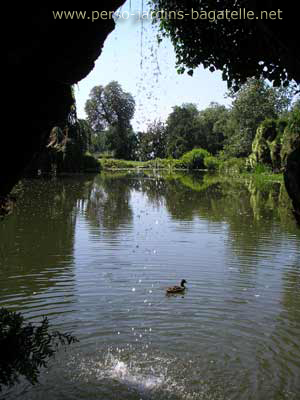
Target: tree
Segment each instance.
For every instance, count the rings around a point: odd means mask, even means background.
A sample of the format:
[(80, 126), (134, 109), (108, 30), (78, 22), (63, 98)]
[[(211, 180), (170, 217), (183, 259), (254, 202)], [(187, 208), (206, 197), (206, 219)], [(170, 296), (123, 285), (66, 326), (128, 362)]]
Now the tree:
[(129, 146), (128, 141), (132, 136), (132, 130), (130, 122), (134, 115), (135, 109), (135, 101), (132, 95), (123, 91), (120, 84), (116, 81), (112, 81), (106, 86), (97, 86), (93, 88), (90, 94), (90, 98), (86, 103), (85, 110), (87, 114), (89, 123), (96, 133), (100, 134), (103, 130), (107, 130), (107, 142), (111, 149), (115, 151), (115, 156), (118, 158), (129, 158)]
[(148, 125), (146, 132), (140, 132), (139, 135), (139, 150), (138, 150), (141, 160), (145, 161), (157, 158), (164, 158), (166, 155), (166, 128), (164, 124), (160, 121), (155, 121)]
[(299, 97), (294, 101), (292, 109), (293, 111), (296, 110), (300, 110), (300, 97)]
[[(223, 70), (223, 79), (227, 81), (229, 87), (233, 86), (237, 90), (250, 77), (263, 77), (273, 82), (274, 86), (287, 85), (294, 79), (300, 88), (300, 61), (298, 47), (298, 15), (293, 10), (289, 3), (283, 3), (278, 0), (268, 0), (261, 2), (253, 0), (191, 0), (187, 2), (181, 2), (174, 0), (151, 0), (153, 10), (160, 13), (157, 18), (162, 36), (166, 36), (170, 38), (173, 44), (177, 59), (177, 71), (182, 74), (187, 68), (189, 74), (193, 75), (193, 70), (201, 64), (210, 71)], [(253, 12), (255, 21), (248, 18), (240, 17), (224, 18), (225, 13), (235, 12), (238, 16), (240, 11), (244, 10)], [(186, 16), (183, 18), (168, 18), (170, 12)], [(275, 18), (270, 18), (268, 12), (278, 10)], [(165, 18), (161, 18), (161, 10), (165, 11)]]
[(175, 158), (180, 158), (185, 153), (191, 150), (196, 146), (204, 148), (206, 147), (206, 143), (205, 138), (200, 135), (199, 122), (198, 116), (199, 112), (196, 106), (190, 103), (186, 103), (181, 106), (177, 106), (173, 107), (173, 112), (169, 116), (166, 123), (167, 137), (167, 154)]
[(82, 152), (86, 152), (91, 150), (93, 133), (93, 130), (88, 121), (84, 119), (79, 119), (78, 122), (78, 129), (80, 141), (80, 145)]
[(103, 131), (104, 132), (97, 132), (96, 134), (94, 131), (92, 136), (91, 143), (91, 152), (94, 153), (103, 153), (107, 151), (108, 151), (107, 136), (106, 138), (107, 132)]
[(131, 127), (127, 128), (117, 125), (112, 125), (106, 132), (106, 141), (108, 150), (113, 151), (116, 158), (119, 159), (131, 160), (135, 158), (135, 154), (137, 145), (137, 138), (132, 128)]
[(225, 127), (229, 116), (229, 112), (225, 106), (217, 103), (211, 103), (207, 108), (199, 112), (199, 120), (200, 128), (202, 136), (206, 139), (206, 148), (210, 153), (215, 154), (219, 151), (223, 149), (224, 142), (225, 138)]
[(49, 360), (55, 353), (59, 344), (70, 344), (79, 340), (67, 333), (53, 332), (49, 333), (49, 323), (46, 317), (38, 327), (31, 324), (26, 324), (24, 318), (21, 314), (12, 312), (1, 307), (0, 312), (0, 351), (1, 355), (0, 362), (0, 393), (3, 386), (11, 386), (19, 382), (20, 376), (24, 376), (31, 384), (37, 383), (40, 369), (47, 366)]
[(239, 157), (244, 156), (248, 156), (251, 152), (252, 143), (255, 137), (258, 126), (267, 118), (276, 119), (289, 108), (292, 99), (291, 94), (288, 88), (284, 89), (280, 89), (274, 88), (269, 85), (262, 79), (249, 78), (237, 93), (230, 91), (229, 96), (233, 98), (233, 102), (229, 120), (226, 126), (227, 143), (224, 151), (229, 155)]

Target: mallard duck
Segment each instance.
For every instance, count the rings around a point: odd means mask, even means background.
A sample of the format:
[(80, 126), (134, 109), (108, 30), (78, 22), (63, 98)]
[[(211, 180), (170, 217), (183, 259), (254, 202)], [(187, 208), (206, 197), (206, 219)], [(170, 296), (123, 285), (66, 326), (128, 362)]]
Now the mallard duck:
[(186, 280), (183, 279), (181, 282), (180, 286), (175, 286), (167, 288), (166, 291), (167, 294), (180, 293), (184, 292), (186, 288), (184, 287), (185, 283), (187, 283)]

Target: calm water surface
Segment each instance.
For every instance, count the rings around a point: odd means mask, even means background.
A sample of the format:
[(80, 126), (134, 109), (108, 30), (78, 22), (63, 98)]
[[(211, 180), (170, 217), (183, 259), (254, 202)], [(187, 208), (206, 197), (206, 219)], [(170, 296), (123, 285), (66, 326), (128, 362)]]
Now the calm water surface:
[[(136, 175), (123, 173), (69, 178), (52, 181), (25, 181), (15, 213), (0, 223), (0, 305), (23, 313), (29, 321), (38, 322), (46, 314), (55, 329), (73, 332), (81, 342), (59, 353), (42, 374), (39, 385), (32, 387), (25, 382), (3, 394), (5, 399), (44, 400), (98, 399), (103, 400), (164, 400), (299, 399), (300, 387), (300, 233), (289, 211), (290, 204), (282, 183), (261, 184), (250, 180), (242, 182), (211, 176), (171, 175), (164, 177), (152, 174)], [(179, 283), (184, 278), (189, 282), (185, 295), (167, 297), (164, 290), (167, 286)]]

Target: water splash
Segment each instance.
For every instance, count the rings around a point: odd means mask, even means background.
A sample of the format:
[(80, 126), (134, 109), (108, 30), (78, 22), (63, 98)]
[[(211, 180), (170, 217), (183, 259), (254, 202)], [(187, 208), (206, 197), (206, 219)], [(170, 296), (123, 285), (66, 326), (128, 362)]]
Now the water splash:
[(80, 381), (94, 386), (96, 382), (99, 386), (112, 390), (114, 394), (118, 393), (122, 393), (122, 399), (155, 400), (200, 400), (209, 399), (218, 400), (222, 397), (211, 397), (207, 385), (203, 384), (203, 390), (195, 392), (192, 391), (185, 379), (186, 373), (184, 364), (180, 364), (179, 360), (174, 360), (160, 355), (147, 352), (147, 345), (143, 351), (138, 351), (131, 344), (131, 348), (122, 348), (112, 349), (111, 347), (101, 361), (94, 358), (82, 358), (79, 363), (74, 358), (73, 362), (79, 369), (79, 376), (74, 376), (74, 381)]
[(115, 357), (111, 354), (108, 354), (105, 364), (106, 364), (108, 374), (111, 378), (116, 379), (127, 386), (135, 388), (142, 392), (146, 390), (152, 390), (161, 387), (166, 380), (165, 376), (163, 374), (156, 376), (154, 372), (151, 368), (148, 374), (142, 371), (143, 370), (134, 363), (127, 363)]

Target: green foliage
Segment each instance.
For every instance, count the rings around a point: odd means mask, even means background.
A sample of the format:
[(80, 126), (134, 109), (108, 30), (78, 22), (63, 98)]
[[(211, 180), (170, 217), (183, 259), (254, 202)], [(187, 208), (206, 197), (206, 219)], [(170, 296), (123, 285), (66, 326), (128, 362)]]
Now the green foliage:
[(137, 141), (131, 127), (130, 122), (134, 115), (135, 109), (135, 101), (132, 95), (123, 91), (121, 86), (117, 81), (112, 81), (106, 86), (97, 86), (93, 88), (90, 94), (90, 98), (86, 103), (85, 110), (88, 116), (88, 121), (96, 134), (100, 134), (106, 130), (105, 143), (108, 149), (115, 151), (115, 157), (129, 159), (133, 157)]
[[(205, 109), (199, 112), (194, 104), (188, 103), (174, 107), (165, 124), (156, 120), (149, 125), (146, 131), (135, 134), (130, 126), (130, 107), (123, 107), (127, 114), (122, 112), (122, 108), (109, 111), (109, 107), (118, 104), (118, 98), (123, 92), (118, 82), (113, 82), (106, 87), (95, 87), (91, 93), (91, 99), (87, 101), (87, 112), (91, 112), (90, 121), (97, 129), (96, 118), (101, 119), (98, 125), (98, 129), (107, 129), (92, 134), (90, 147), (94, 152), (101, 153), (109, 151), (117, 159), (150, 161), (157, 158), (163, 159), (167, 156), (171, 158), (178, 159), (191, 150), (197, 148), (205, 149), (213, 155), (222, 154), (227, 158), (246, 157), (251, 153), (253, 141), (258, 127), (265, 120), (265, 133), (276, 138), (276, 142), (267, 152), (277, 166), (280, 161), (278, 156), (280, 143), (286, 123), (286, 117), (278, 120), (277, 116), (283, 113), (287, 114), (287, 109), (291, 101), (290, 88), (273, 89), (262, 79), (250, 78), (240, 89), (237, 93), (229, 92), (234, 101), (231, 109), (213, 102)], [(131, 96), (125, 93), (120, 104)], [(185, 168), (181, 160), (176, 167)], [(109, 101), (111, 94), (113, 101)], [(281, 136), (276, 133), (281, 131)]]
[[(227, 142), (225, 148), (225, 152), (230, 156), (241, 157), (245, 157), (249, 156), (252, 150), (252, 143), (255, 137), (257, 129), (261, 123), (267, 119), (277, 119), (282, 112), (286, 111), (291, 101), (290, 93), (288, 89), (276, 89), (269, 86), (263, 79), (250, 79), (245, 83), (237, 93), (230, 94), (233, 99), (232, 109), (230, 115), (230, 121), (227, 126)], [(276, 129), (274, 125), (273, 134)]]
[(123, 91), (121, 85), (116, 81), (112, 81), (106, 86), (95, 86), (91, 91), (90, 98), (86, 103), (85, 110), (88, 117), (88, 121), (95, 132), (99, 132), (111, 126), (117, 125), (124, 127), (129, 127), (130, 121), (133, 117), (135, 109), (135, 101), (131, 94)]
[(290, 115), (289, 120), (282, 139), (282, 145), (281, 154), (282, 164), (284, 168), (285, 176), (285, 181), (287, 190), (292, 200), (296, 218), (300, 224), (300, 162), (299, 164), (300, 156), (300, 108), (294, 108)]
[[(273, 82), (274, 86), (287, 85), (294, 79), (299, 85), (300, 81), (299, 62), (297, 57), (298, 51), (298, 44), (296, 39), (298, 35), (298, 23), (296, 14), (292, 12), (288, 3), (280, 3), (280, 8), (284, 16), (284, 21), (267, 19), (254, 22), (243, 18), (238, 18), (233, 21), (225, 18), (212, 20), (206, 17), (208, 12), (229, 10), (234, 11), (238, 14), (241, 9), (252, 10), (259, 17), (261, 10), (270, 10), (277, 9), (277, 3), (270, 2), (267, 4), (250, 0), (225, 0), (221, 2), (217, 0), (191, 0), (187, 2), (182, 2), (171, 0), (151, 0), (153, 10), (157, 12), (163, 10), (167, 13), (172, 12), (190, 15), (193, 9), (194, 18), (157, 18), (155, 22), (159, 24), (160, 32), (160, 39), (165, 36), (170, 38), (174, 47), (177, 60), (176, 67), (178, 72), (183, 73), (186, 69), (191, 76), (194, 69), (201, 65), (211, 71), (222, 70), (224, 80), (228, 81), (228, 86), (237, 89), (250, 77), (263, 77)], [(202, 19), (196, 18), (204, 14)]]
[(204, 159), (209, 156), (210, 156), (210, 154), (207, 150), (199, 148), (186, 153), (181, 157), (180, 161), (184, 167), (191, 170), (194, 169), (203, 169), (205, 168)]
[(166, 155), (166, 127), (162, 122), (158, 121), (154, 121), (154, 122), (148, 125), (146, 132), (139, 132), (138, 137), (138, 158), (144, 161), (159, 158), (164, 158)]
[(173, 161), (172, 165), (173, 169), (177, 170), (178, 168), (178, 170), (183, 169), (187, 169), (187, 168), (184, 164), (181, 159), (177, 160), (178, 159), (173, 159)]
[(221, 173), (230, 174), (241, 174), (248, 171), (247, 163), (245, 158), (229, 158), (229, 159), (221, 161), (220, 162), (219, 166), (219, 170)]
[(1, 307), (0, 312), (0, 391), (6, 386), (11, 386), (19, 382), (20, 375), (24, 377), (32, 384), (36, 384), (38, 381), (39, 372), (42, 367), (47, 367), (48, 360), (52, 357), (60, 344), (64, 345), (73, 343), (78, 340), (68, 333), (64, 334), (57, 332), (49, 333), (49, 322), (46, 317), (40, 325), (36, 327), (31, 324), (26, 324), (21, 314), (12, 312)]
[(201, 136), (205, 139), (205, 148), (211, 153), (215, 155), (218, 151), (222, 150), (224, 144), (226, 128), (226, 124), (229, 117), (229, 112), (226, 107), (217, 103), (211, 103), (207, 108), (199, 112), (199, 132), (201, 132)]
[(56, 162), (57, 173), (67, 173), (90, 172), (100, 172), (100, 165), (95, 158), (87, 153), (87, 152), (91, 146), (92, 131), (87, 121), (83, 120), (80, 120), (67, 128), (68, 139), (62, 153), (54, 155), (56, 159), (55, 164)]
[(34, 159), (25, 172), (26, 175), (54, 175), (62, 173), (78, 173), (90, 171), (92, 161), (94, 165), (93, 171), (100, 171), (100, 165), (90, 159), (87, 161), (85, 154), (92, 149), (92, 140), (94, 133), (89, 123), (85, 120), (77, 118), (75, 99), (68, 117), (62, 126), (56, 126), (51, 130), (48, 145), (41, 153), (38, 158)]
[[(250, 169), (246, 158), (234, 158), (224, 159), (212, 156), (205, 150), (201, 149), (193, 149), (196, 150), (187, 153), (178, 160), (170, 158), (168, 159), (156, 159), (143, 162), (109, 159), (102, 159), (101, 162), (104, 170), (127, 170), (131, 171), (135, 169), (151, 170), (156, 169), (168, 171), (168, 174), (174, 174), (174, 171), (190, 170), (191, 171), (196, 169), (193, 159), (198, 163), (200, 158), (202, 160), (200, 169), (204, 169), (226, 175), (238, 175), (249, 176), (256, 175), (261, 180), (282, 180), (282, 175), (272, 173), (270, 166), (259, 163), (254, 166), (250, 173)], [(193, 158), (194, 153), (202, 156)], [(203, 185), (196, 184), (203, 189)], [(185, 176), (184, 180), (189, 180)]]
[(129, 160), (135, 158), (137, 149), (138, 139), (134, 132), (133, 132), (132, 128), (124, 128), (116, 125), (110, 127), (106, 133), (107, 142), (108, 146), (108, 150), (113, 152), (115, 157), (119, 159), (124, 159)]
[(204, 160), (204, 165), (206, 169), (213, 171), (217, 171), (219, 169), (220, 163), (219, 159), (217, 157), (211, 156), (206, 156)]
[(267, 164), (263, 164), (257, 163), (253, 171), (252, 172), (256, 174), (270, 174), (272, 171), (270, 167), (271, 166), (265, 165)]
[(137, 163), (133, 161), (128, 161), (124, 160), (107, 158), (103, 158), (102, 160), (101, 158), (101, 164), (104, 170), (105, 169), (128, 169), (135, 168), (139, 166), (138, 163)]
[(299, 110), (300, 110), (300, 97), (299, 94), (293, 104), (292, 111)]
[(277, 141), (277, 121), (273, 119), (266, 119), (259, 127), (256, 134), (255, 138), (252, 144), (252, 152), (248, 159), (249, 165), (253, 170), (257, 165), (262, 164), (272, 166), (274, 160), (274, 169), (276, 168), (280, 169), (280, 159), (277, 160), (278, 150), (278, 145), (280, 148), (279, 138)]
[(96, 132), (98, 133), (93, 132), (91, 139), (91, 143), (90, 152), (94, 154), (100, 153), (104, 153), (108, 151), (107, 135), (108, 134), (104, 131), (100, 132)]
[(277, 134), (277, 121), (276, 119), (272, 119), (268, 118), (264, 120), (261, 125), (262, 131), (262, 138), (271, 142), (272, 141), (276, 138)]
[(173, 111), (169, 116), (166, 123), (167, 147), (167, 154), (172, 157), (178, 159), (185, 153), (197, 147), (206, 149), (213, 154), (215, 154), (222, 149), (225, 135), (224, 128), (228, 115), (228, 111), (225, 106), (220, 105), (216, 103), (211, 103), (209, 107), (199, 112), (194, 104), (187, 103), (180, 106), (173, 107)]
[(277, 138), (280, 139), (281, 139), (285, 129), (288, 123), (288, 117), (281, 117), (283, 118), (279, 118), (276, 122)]
[(181, 106), (173, 106), (173, 112), (169, 116), (166, 123), (167, 139), (167, 154), (171, 157), (178, 159), (186, 152), (193, 149), (196, 145), (200, 147), (205, 147), (205, 138), (202, 137), (199, 127), (198, 111), (196, 105), (188, 103)]
[(101, 165), (99, 161), (93, 156), (92, 155), (87, 153), (82, 158), (82, 171), (85, 172), (92, 172), (97, 173), (101, 171)]
[(282, 145), (281, 156), (283, 161), (283, 165), (286, 166), (289, 158), (293, 162), (297, 163), (300, 158), (300, 108), (295, 107), (291, 113), (285, 130), (282, 141)]
[(82, 119), (78, 119), (75, 130), (75, 134), (72, 138), (72, 139), (80, 149), (81, 153), (85, 153), (85, 152), (90, 150), (92, 141), (93, 131), (90, 125), (86, 120)]
[(261, 164), (263, 164), (268, 168), (274, 171), (280, 171), (284, 167), (286, 156), (297, 149), (297, 141), (300, 135), (297, 131), (299, 125), (299, 121), (297, 121), (297, 107), (283, 118), (276, 119), (265, 119), (259, 127), (252, 145), (252, 152), (247, 161), (249, 166), (254, 170)]
[(176, 161), (180, 160), (168, 159), (164, 159), (156, 158), (156, 159), (143, 162), (137, 161), (132, 161), (115, 159), (101, 158), (101, 164), (104, 170), (119, 169), (131, 169), (135, 168), (140, 169), (172, 169), (174, 166)]

